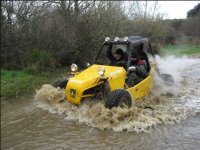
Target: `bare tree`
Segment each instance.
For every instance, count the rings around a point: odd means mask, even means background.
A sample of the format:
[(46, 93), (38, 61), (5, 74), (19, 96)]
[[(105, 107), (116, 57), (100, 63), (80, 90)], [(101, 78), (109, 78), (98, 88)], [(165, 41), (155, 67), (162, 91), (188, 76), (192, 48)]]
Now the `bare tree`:
[[(1, 45), (2, 53), (1, 57), (3, 68), (16, 68), (18, 69), (28, 67), (40, 67), (44, 68), (49, 66), (53, 66), (50, 62), (55, 62), (57, 66), (62, 66), (71, 64), (72, 62), (76, 62), (80, 65), (94, 57), (106, 35), (107, 36), (115, 37), (116, 36), (122, 36), (122, 37), (136, 34), (146, 36), (152, 37), (155, 39), (164, 38), (165, 31), (164, 26), (161, 22), (162, 17), (159, 16), (157, 12), (157, 5), (151, 5), (145, 0), (144, 5), (139, 2), (129, 2), (129, 4), (133, 4), (131, 8), (131, 16), (127, 12), (126, 2), (118, 1), (89, 1), (67, 0), (62, 1), (1, 1), (1, 19), (2, 27), (1, 25), (2, 37)], [(150, 9), (150, 5), (154, 7), (154, 9)]]

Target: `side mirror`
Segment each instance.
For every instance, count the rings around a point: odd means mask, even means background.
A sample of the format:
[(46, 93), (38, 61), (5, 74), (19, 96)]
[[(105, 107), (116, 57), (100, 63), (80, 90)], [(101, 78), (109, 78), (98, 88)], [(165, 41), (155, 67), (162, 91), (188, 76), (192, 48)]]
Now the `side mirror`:
[(134, 66), (132, 66), (128, 68), (128, 70), (129, 72), (136, 71), (136, 67)]

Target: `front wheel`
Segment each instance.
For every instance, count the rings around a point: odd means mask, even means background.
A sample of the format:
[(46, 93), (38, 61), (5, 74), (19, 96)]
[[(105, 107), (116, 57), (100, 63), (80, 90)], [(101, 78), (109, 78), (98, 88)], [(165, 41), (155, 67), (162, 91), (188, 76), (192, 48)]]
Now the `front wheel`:
[(64, 88), (62, 89), (66, 88), (67, 82), (68, 82), (68, 78), (66, 78), (59, 80), (55, 81), (52, 85), (57, 88), (57, 87)]
[(114, 107), (131, 107), (132, 103), (131, 94), (130, 96), (129, 92), (123, 89), (119, 89), (112, 91), (109, 95), (107, 100), (105, 104), (105, 107), (110, 109)]

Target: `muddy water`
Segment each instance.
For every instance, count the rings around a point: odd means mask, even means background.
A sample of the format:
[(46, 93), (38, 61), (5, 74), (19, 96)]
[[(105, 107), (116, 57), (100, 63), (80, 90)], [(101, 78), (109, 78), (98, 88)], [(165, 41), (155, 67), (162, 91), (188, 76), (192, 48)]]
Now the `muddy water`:
[(56, 89), (48, 85), (43, 85), (41, 89), (37, 90), (34, 98), (28, 97), (17, 100), (7, 104), (1, 109), (1, 148), (4, 149), (103, 149), (166, 149), (200, 149), (200, 63), (199, 59), (177, 58), (170, 57), (165, 60), (157, 58), (162, 72), (168, 72), (172, 74), (175, 79), (175, 86), (167, 86), (155, 76), (155, 86), (153, 92), (142, 100), (137, 102), (129, 109), (114, 108), (110, 110), (104, 108), (104, 104), (99, 100), (89, 100), (77, 107), (65, 102), (64, 91), (60, 89)]

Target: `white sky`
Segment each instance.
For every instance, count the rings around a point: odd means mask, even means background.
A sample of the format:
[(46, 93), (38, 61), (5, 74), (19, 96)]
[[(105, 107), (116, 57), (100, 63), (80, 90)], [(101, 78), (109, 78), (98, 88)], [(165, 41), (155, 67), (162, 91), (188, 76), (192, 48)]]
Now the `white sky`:
[(164, 19), (181, 19), (186, 18), (187, 14), (187, 13), (190, 9), (194, 8), (194, 6), (198, 4), (199, 2), (200, 4), (200, 1), (159, 1), (158, 3), (160, 6), (159, 12), (164, 13), (165, 15)]

